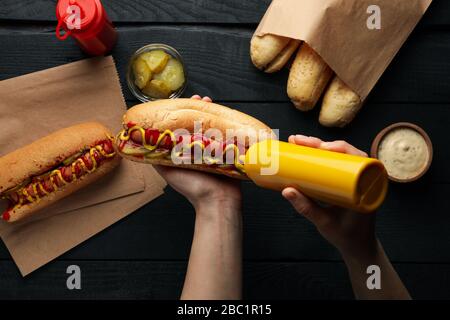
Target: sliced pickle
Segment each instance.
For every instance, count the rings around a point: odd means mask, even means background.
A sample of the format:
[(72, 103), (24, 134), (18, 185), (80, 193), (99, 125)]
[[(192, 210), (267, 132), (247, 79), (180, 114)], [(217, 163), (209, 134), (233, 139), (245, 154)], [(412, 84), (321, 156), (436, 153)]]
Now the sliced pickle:
[(36, 178), (41, 181), (44, 180), (48, 177), (53, 173), (53, 170), (49, 170), (48, 172), (44, 173), (41, 175)]
[(140, 55), (139, 57), (144, 60), (149, 68), (153, 73), (157, 73), (161, 72), (165, 68), (167, 63), (168, 63), (170, 57), (171, 56), (162, 50), (155, 50), (153, 51), (147, 52)]
[(182, 64), (178, 60), (171, 58), (167, 64), (165, 68), (161, 73), (154, 75), (154, 79), (163, 81), (172, 91), (175, 91), (182, 87), (185, 81), (185, 77), (183, 68)]
[(152, 76), (152, 73), (146, 62), (146, 61), (141, 58), (139, 58), (134, 61), (132, 66), (135, 80), (134, 82), (138, 87), (140, 89), (144, 88)]
[(146, 87), (142, 89), (142, 92), (147, 95), (154, 98), (160, 99), (164, 99), (169, 98), (170, 94), (172, 93), (171, 89), (167, 86), (165, 82), (158, 80), (151, 80), (147, 85)]
[(123, 153), (128, 155), (139, 156), (143, 156), (147, 154), (152, 151), (145, 149), (147, 148), (142, 147), (128, 146), (127, 145), (120, 151)]
[(77, 159), (83, 155), (83, 151), (82, 153), (81, 151), (77, 153), (70, 157), (65, 159), (65, 160), (62, 161), (62, 164), (65, 166), (70, 165), (72, 163)]
[(6, 190), (2, 193), (1, 194), (2, 196), (6, 196), (19, 190), (27, 185), (31, 182), (31, 178), (27, 178), (27, 179), (23, 181), (23, 182), (16, 186)]
[(171, 152), (169, 150), (165, 149), (156, 149), (156, 150), (145, 155), (146, 158), (150, 159), (154, 159), (166, 157), (168, 154), (169, 156)]

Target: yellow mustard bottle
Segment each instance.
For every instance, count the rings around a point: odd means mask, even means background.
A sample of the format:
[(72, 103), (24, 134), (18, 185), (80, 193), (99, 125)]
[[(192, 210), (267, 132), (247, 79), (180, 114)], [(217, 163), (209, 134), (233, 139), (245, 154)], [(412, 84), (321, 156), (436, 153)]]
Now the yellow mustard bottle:
[(348, 208), (364, 213), (374, 212), (383, 202), (387, 192), (388, 184), (388, 176), (383, 164), (379, 160), (301, 146), (274, 140), (265, 140), (251, 146), (245, 156), (244, 169), (249, 178), (259, 186), (266, 188), (280, 191), (287, 187), (292, 187), (296, 188), (309, 197), (328, 203)]

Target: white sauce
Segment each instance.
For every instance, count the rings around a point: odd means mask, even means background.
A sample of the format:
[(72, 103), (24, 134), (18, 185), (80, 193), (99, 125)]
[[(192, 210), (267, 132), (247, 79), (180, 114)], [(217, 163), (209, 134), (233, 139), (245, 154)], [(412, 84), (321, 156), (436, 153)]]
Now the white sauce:
[(424, 171), (429, 159), (429, 151), (425, 140), (422, 135), (415, 130), (410, 128), (399, 128), (391, 131), (383, 138), (379, 146), (378, 155), (379, 160), (383, 162), (390, 176), (399, 179), (408, 179), (416, 177)]

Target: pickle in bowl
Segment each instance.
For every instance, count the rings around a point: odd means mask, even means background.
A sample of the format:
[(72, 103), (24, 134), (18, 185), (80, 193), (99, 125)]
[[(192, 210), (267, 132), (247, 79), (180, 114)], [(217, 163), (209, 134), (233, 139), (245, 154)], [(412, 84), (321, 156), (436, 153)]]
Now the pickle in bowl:
[(143, 59), (139, 58), (133, 62), (133, 64), (134, 82), (137, 86), (139, 89), (143, 89), (151, 78), (152, 74), (150, 69), (147, 64)]
[(139, 58), (146, 62), (150, 70), (154, 73), (159, 73), (164, 70), (171, 56), (162, 50), (153, 50), (155, 51), (146, 52), (142, 54), (141, 54)]
[(177, 98), (181, 96), (186, 86), (186, 75), (184, 63), (179, 53), (174, 49), (168, 46), (160, 44), (148, 45), (137, 50), (130, 60), (127, 75), (127, 82), (130, 89), (136, 98), (143, 102), (154, 100), (172, 98)]
[(174, 59), (170, 59), (167, 64), (165, 68), (159, 73), (154, 75), (154, 79), (163, 81), (172, 91), (176, 91), (184, 84), (185, 80), (183, 66), (179, 61)]
[(161, 99), (165, 99), (169, 98), (169, 97), (172, 92), (172, 91), (167, 85), (164, 81), (154, 79), (147, 83), (147, 85), (141, 90), (147, 95), (156, 98)]

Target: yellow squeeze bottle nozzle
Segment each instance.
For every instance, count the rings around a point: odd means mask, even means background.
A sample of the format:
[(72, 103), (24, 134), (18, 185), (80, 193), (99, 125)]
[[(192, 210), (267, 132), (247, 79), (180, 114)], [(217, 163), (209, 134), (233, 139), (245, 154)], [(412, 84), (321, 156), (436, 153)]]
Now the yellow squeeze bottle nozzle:
[(387, 192), (388, 184), (388, 176), (383, 164), (379, 160), (296, 145), (275, 140), (265, 140), (251, 146), (245, 156), (244, 169), (248, 177), (261, 187), (280, 191), (287, 187), (292, 187), (296, 188), (309, 197), (328, 203), (366, 213), (375, 211), (383, 202)]

